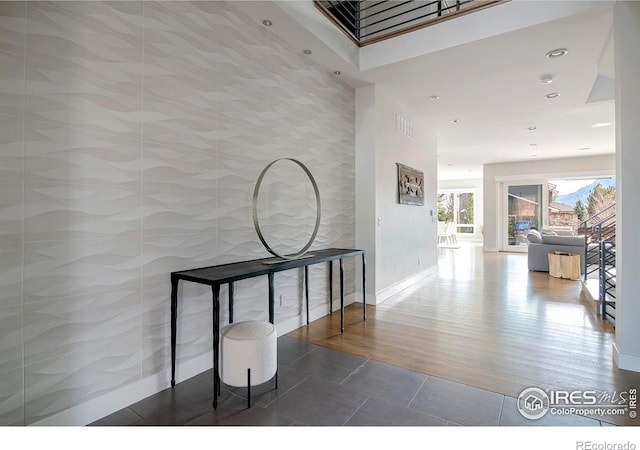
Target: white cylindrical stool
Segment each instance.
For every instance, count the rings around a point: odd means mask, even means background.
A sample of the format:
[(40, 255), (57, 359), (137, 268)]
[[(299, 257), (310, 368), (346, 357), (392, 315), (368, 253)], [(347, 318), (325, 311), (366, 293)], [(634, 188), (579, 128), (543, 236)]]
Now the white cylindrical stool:
[(238, 387), (247, 386), (248, 408), (251, 404), (250, 388), (266, 382), (275, 377), (275, 386), (277, 390), (277, 334), (275, 326), (271, 323), (258, 321), (244, 321), (230, 324), (222, 328), (221, 332), (220, 357), (220, 380), (227, 385)]

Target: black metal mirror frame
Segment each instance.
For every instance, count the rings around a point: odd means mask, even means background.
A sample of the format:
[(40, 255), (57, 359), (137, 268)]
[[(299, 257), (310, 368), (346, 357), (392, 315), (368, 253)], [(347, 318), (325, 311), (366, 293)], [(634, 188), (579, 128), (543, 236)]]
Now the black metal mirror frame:
[[(289, 260), (302, 257), (312, 245), (318, 232), (321, 218), (321, 204), (319, 190), (316, 181), (308, 168), (301, 161), (291, 158), (279, 158), (268, 164), (262, 171), (257, 179), (253, 194), (253, 202), (252, 209), (254, 226), (260, 240), (270, 254), (280, 258)], [(288, 160), (298, 165), (307, 175), (313, 187), (316, 199), (316, 217), (315, 226), (312, 234), (305, 246), (301, 250), (296, 253), (288, 255), (282, 255), (273, 250), (264, 237), (260, 228), (257, 209), (257, 205), (261, 183), (265, 175), (272, 166), (278, 162), (284, 160)]]

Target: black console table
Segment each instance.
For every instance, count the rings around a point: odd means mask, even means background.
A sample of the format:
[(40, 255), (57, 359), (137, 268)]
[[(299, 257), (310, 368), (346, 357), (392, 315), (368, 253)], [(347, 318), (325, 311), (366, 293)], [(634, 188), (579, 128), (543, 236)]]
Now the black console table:
[(171, 366), (171, 386), (175, 387), (175, 374), (176, 354), (178, 290), (178, 285), (180, 280), (209, 285), (212, 287), (213, 307), (213, 354), (214, 390), (213, 409), (217, 408), (220, 383), (218, 369), (220, 314), (220, 286), (227, 283), (229, 287), (229, 321), (233, 323), (233, 297), (234, 293), (233, 282), (264, 275), (268, 276), (268, 301), (269, 321), (274, 324), (274, 273), (304, 267), (304, 282), (306, 302), (306, 318), (309, 325), (309, 301), (308, 266), (325, 262), (329, 262), (329, 295), (330, 313), (333, 289), (332, 274), (334, 260), (339, 260), (340, 278), (341, 333), (344, 331), (344, 258), (362, 255), (363, 319), (366, 320), (366, 305), (365, 286), (366, 260), (364, 250), (330, 248), (311, 252), (297, 259), (285, 260), (278, 258), (267, 258), (242, 262), (218, 265), (175, 272), (171, 272)]

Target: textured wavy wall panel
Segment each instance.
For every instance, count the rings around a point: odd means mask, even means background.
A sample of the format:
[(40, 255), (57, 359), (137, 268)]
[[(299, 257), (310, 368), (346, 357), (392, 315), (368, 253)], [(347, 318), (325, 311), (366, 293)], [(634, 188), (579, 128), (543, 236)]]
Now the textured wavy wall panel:
[(66, 183), (72, 180), (74, 184), (100, 186), (109, 186), (115, 188), (135, 190), (140, 188), (142, 155), (139, 140), (126, 139), (118, 135), (97, 133), (80, 130), (71, 130), (67, 127), (49, 123), (33, 121), (29, 123), (27, 129), (28, 133), (25, 137), (24, 160), (25, 171), (29, 174), (29, 180), (56, 183)]
[(19, 241), (22, 234), (23, 218), (23, 184), (21, 180), (17, 179), (5, 179), (0, 181), (0, 192), (2, 192), (0, 199), (0, 243), (9, 243)]
[(25, 241), (49, 241), (73, 239), (92, 239), (140, 236), (140, 208), (141, 196), (139, 190), (128, 190), (101, 186), (79, 185), (44, 182), (26, 182), (24, 196), (24, 227)]
[(24, 171), (23, 147), (24, 125), (23, 114), (25, 81), (24, 77), (25, 55), (26, 3), (0, 2), (0, 186), (0, 270), (0, 424), (17, 425), (24, 423), (24, 396), (22, 320), (22, 209), (15, 204), (22, 204), (22, 182)]
[(13, 243), (0, 244), (0, 308), (5, 307), (22, 305), (22, 245), (17, 241)]
[(53, 299), (48, 301), (25, 304), (24, 338), (25, 342), (25, 364), (31, 364), (35, 362), (63, 355), (85, 347), (87, 343), (97, 344), (110, 341), (126, 335), (139, 335), (139, 309), (140, 287), (132, 287), (104, 292), (97, 294)]
[(143, 123), (144, 137), (145, 141), (162, 144), (169, 146), (179, 146), (186, 144), (200, 151), (205, 152), (211, 151), (216, 134), (216, 115), (211, 112), (198, 109), (178, 103), (171, 103), (164, 99), (144, 94), (143, 101), (145, 110)]
[[(314, 248), (354, 246), (354, 93), (287, 44), (281, 42), (223, 2), (60, 2), (0, 2), (0, 424), (30, 424), (150, 376), (167, 374), (170, 366), (169, 273), (177, 270), (269, 256), (253, 230), (251, 205), (255, 180), (264, 167), (275, 158), (290, 157), (302, 160), (313, 172), (322, 194), (323, 216)], [(300, 247), (308, 237), (315, 219), (312, 188), (295, 165), (267, 185), (262, 211), (269, 238), (285, 248)], [(178, 362), (185, 362), (211, 352), (211, 288), (184, 282), (180, 288)], [(267, 318), (267, 280), (260, 278), (236, 283), (235, 320)], [(285, 295), (292, 303), (276, 309), (276, 323), (292, 319), (303, 313), (301, 270), (276, 275), (276, 296)], [(311, 308), (327, 307), (328, 270), (325, 265), (310, 268)], [(346, 261), (348, 294), (354, 290), (355, 263)]]
[(27, 423), (31, 423), (90, 399), (106, 394), (115, 389), (136, 381), (140, 376), (140, 336), (135, 334), (123, 336), (105, 343), (83, 347), (66, 354), (25, 365), (25, 414)]
[[(1, 358), (0, 371), (4, 372), (13, 370), (21, 367), (22, 363), (21, 331), (21, 316), (22, 318), (21, 306), (9, 306), (0, 309), (0, 325), (2, 325), (2, 334), (3, 338), (0, 342), (0, 356)], [(11, 394), (4, 389), (0, 391), (4, 395)]]
[[(20, 425), (24, 424), (24, 391), (23, 387), (24, 383), (23, 368), (21, 366), (17, 368), (6, 370), (1, 373), (3, 377), (0, 389), (0, 404), (2, 408), (2, 425)], [(20, 323), (15, 320), (12, 322)], [(3, 327), (3, 329), (3, 335), (5, 332)]]
[[(143, 238), (142, 285), (142, 326), (145, 331), (150, 329), (159, 327), (169, 329), (170, 319), (168, 307), (170, 300), (171, 285), (168, 274), (173, 271), (205, 266), (214, 264), (212, 258), (216, 253), (216, 242), (215, 237), (197, 234), (196, 235), (168, 236)], [(191, 317), (206, 313), (211, 309), (211, 289), (207, 286), (183, 283), (178, 294), (186, 300), (180, 303), (179, 316)]]
[[(0, 13), (2, 20), (0, 27), (0, 81), (0, 112), (4, 115), (9, 115), (15, 118), (22, 118), (23, 114), (25, 83), (24, 70), (25, 60), (26, 22), (25, 18), (26, 2), (0, 2)], [(22, 131), (21, 124), (17, 129)], [(8, 120), (4, 116), (1, 121)], [(2, 133), (3, 138), (8, 136)], [(2, 131), (7, 131), (5, 126)]]
[(40, 301), (66, 296), (95, 294), (114, 287), (134, 286), (140, 283), (140, 239), (130, 238), (127, 239), (77, 240), (29, 242), (24, 243), (24, 303)]
[[(0, 105), (0, 145), (2, 148), (2, 153), (0, 153), (0, 178), (8, 179), (22, 178), (24, 162), (23, 159), (23, 135), (23, 120), (21, 116), (17, 117), (2, 114), (6, 111), (4, 105)], [(0, 53), (0, 77), (5, 77), (5, 72), (2, 67), (5, 63), (4, 57)], [(0, 92), (0, 101), (5, 96)], [(4, 84), (0, 82), (0, 87)]]
[(145, 141), (142, 177), (142, 185), (145, 192), (155, 192), (184, 191), (188, 192), (199, 191), (207, 192), (215, 188), (219, 170), (215, 151), (201, 152), (196, 147), (183, 143), (172, 145)]

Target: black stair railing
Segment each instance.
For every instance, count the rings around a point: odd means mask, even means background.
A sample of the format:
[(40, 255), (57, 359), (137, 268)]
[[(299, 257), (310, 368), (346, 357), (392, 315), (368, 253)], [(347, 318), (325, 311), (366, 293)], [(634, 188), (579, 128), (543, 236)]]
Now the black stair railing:
[(362, 46), (421, 28), (434, 22), (503, 2), (508, 0), (410, 0), (406, 1), (398, 0), (354, 0), (350, 1), (330, 0), (314, 0), (314, 5), (347, 34), (357, 45)]
[(584, 248), (584, 277), (585, 281), (593, 274), (597, 272), (599, 289), (598, 298), (600, 305), (600, 315), (611, 322), (615, 326), (616, 271), (616, 247), (615, 243), (616, 233), (615, 203), (582, 222), (581, 227), (585, 239)]
[(616, 288), (616, 265), (615, 236), (603, 240), (600, 244), (600, 249), (601, 257), (599, 281), (599, 292), (601, 312), (601, 316), (605, 318), (615, 325), (615, 310)]
[(584, 234), (584, 251), (585, 257), (583, 263), (583, 272), (585, 281), (590, 277), (588, 276), (599, 270), (600, 252), (600, 242), (615, 235), (616, 224), (615, 203), (586, 219), (581, 224), (578, 232)]

